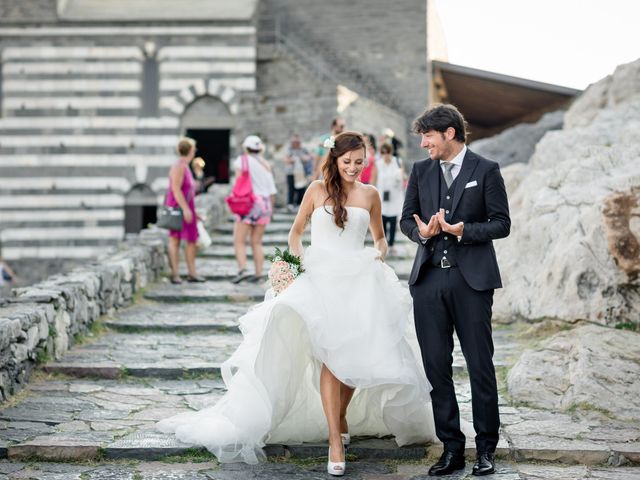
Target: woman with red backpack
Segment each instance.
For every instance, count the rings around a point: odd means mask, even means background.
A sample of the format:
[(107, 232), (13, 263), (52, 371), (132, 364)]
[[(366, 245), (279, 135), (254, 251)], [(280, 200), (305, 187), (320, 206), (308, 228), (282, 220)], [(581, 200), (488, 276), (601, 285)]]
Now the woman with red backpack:
[[(264, 232), (271, 220), (275, 196), (277, 192), (271, 166), (261, 154), (265, 147), (258, 136), (251, 135), (244, 140), (242, 145), (245, 153), (237, 158), (233, 164), (236, 181), (231, 195), (226, 199), (231, 211), (235, 214), (234, 237), (234, 250), (239, 272), (231, 282), (236, 283), (246, 280), (253, 282), (260, 282), (263, 278), (264, 253), (262, 243)], [(246, 242), (248, 236), (250, 239), (255, 267), (255, 275), (246, 273)]]

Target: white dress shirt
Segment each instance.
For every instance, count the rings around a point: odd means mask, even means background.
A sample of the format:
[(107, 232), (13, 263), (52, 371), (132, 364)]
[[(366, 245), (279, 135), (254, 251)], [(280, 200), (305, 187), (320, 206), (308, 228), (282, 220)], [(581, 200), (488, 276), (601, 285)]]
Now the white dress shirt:
[(451, 171), (452, 176), (454, 180), (455, 180), (460, 171), (467, 149), (466, 145), (464, 145), (462, 150), (460, 151), (458, 155), (448, 162), (446, 161), (440, 160), (440, 164), (443, 174), (445, 173), (445, 169), (444, 164), (449, 163), (454, 165)]

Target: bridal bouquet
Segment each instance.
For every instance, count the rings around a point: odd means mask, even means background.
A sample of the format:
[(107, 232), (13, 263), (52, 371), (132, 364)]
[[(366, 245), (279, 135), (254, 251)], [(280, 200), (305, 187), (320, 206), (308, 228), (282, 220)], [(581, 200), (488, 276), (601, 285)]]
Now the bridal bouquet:
[(267, 255), (266, 258), (273, 263), (268, 274), (268, 276), (273, 290), (276, 296), (286, 289), (300, 273), (304, 272), (300, 257), (293, 254), (287, 249), (283, 251), (276, 247), (274, 255)]

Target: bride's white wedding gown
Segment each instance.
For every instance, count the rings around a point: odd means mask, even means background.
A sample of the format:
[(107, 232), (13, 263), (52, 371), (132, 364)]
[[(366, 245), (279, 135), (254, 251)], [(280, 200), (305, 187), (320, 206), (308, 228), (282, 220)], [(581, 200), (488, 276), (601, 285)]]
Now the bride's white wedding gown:
[(411, 314), (411, 297), (391, 268), (376, 258), (380, 252), (364, 245), (370, 218), (367, 209), (347, 206), (348, 218), (344, 231), (335, 225), (330, 208), (320, 207), (313, 212), (311, 222), (311, 245), (306, 249), (303, 261), (305, 271), (282, 293), (275, 298), (268, 292), (266, 300), (248, 311), (239, 321), (244, 340), (235, 352), (222, 366), (222, 375), (228, 391), (218, 403), (199, 411), (180, 414), (159, 422), (158, 429), (166, 433), (174, 433), (179, 440), (189, 444), (205, 446), (221, 461), (256, 463), (264, 457), (262, 447), (266, 444), (298, 444), (304, 442), (327, 441), (328, 431), (319, 393), (319, 375), (323, 363), (344, 383), (357, 389), (346, 415), (351, 435), (394, 436), (399, 445), (422, 443), (435, 439), (429, 392), (430, 388), (421, 364)]

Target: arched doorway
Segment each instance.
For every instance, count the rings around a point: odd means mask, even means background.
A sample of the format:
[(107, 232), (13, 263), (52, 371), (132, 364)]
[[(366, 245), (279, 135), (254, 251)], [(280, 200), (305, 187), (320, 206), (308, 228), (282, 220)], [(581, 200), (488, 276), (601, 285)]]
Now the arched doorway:
[(157, 220), (157, 196), (149, 186), (145, 184), (135, 184), (125, 196), (125, 234), (134, 234), (138, 233), (152, 223), (155, 224)]
[(212, 96), (199, 97), (187, 107), (182, 115), (181, 124), (182, 130), (186, 136), (193, 138), (197, 141), (197, 150), (196, 155), (202, 157), (206, 162), (204, 170), (205, 177), (215, 177), (215, 183), (229, 183), (229, 173), (230, 142), (232, 131), (235, 125), (235, 119), (221, 100)]

